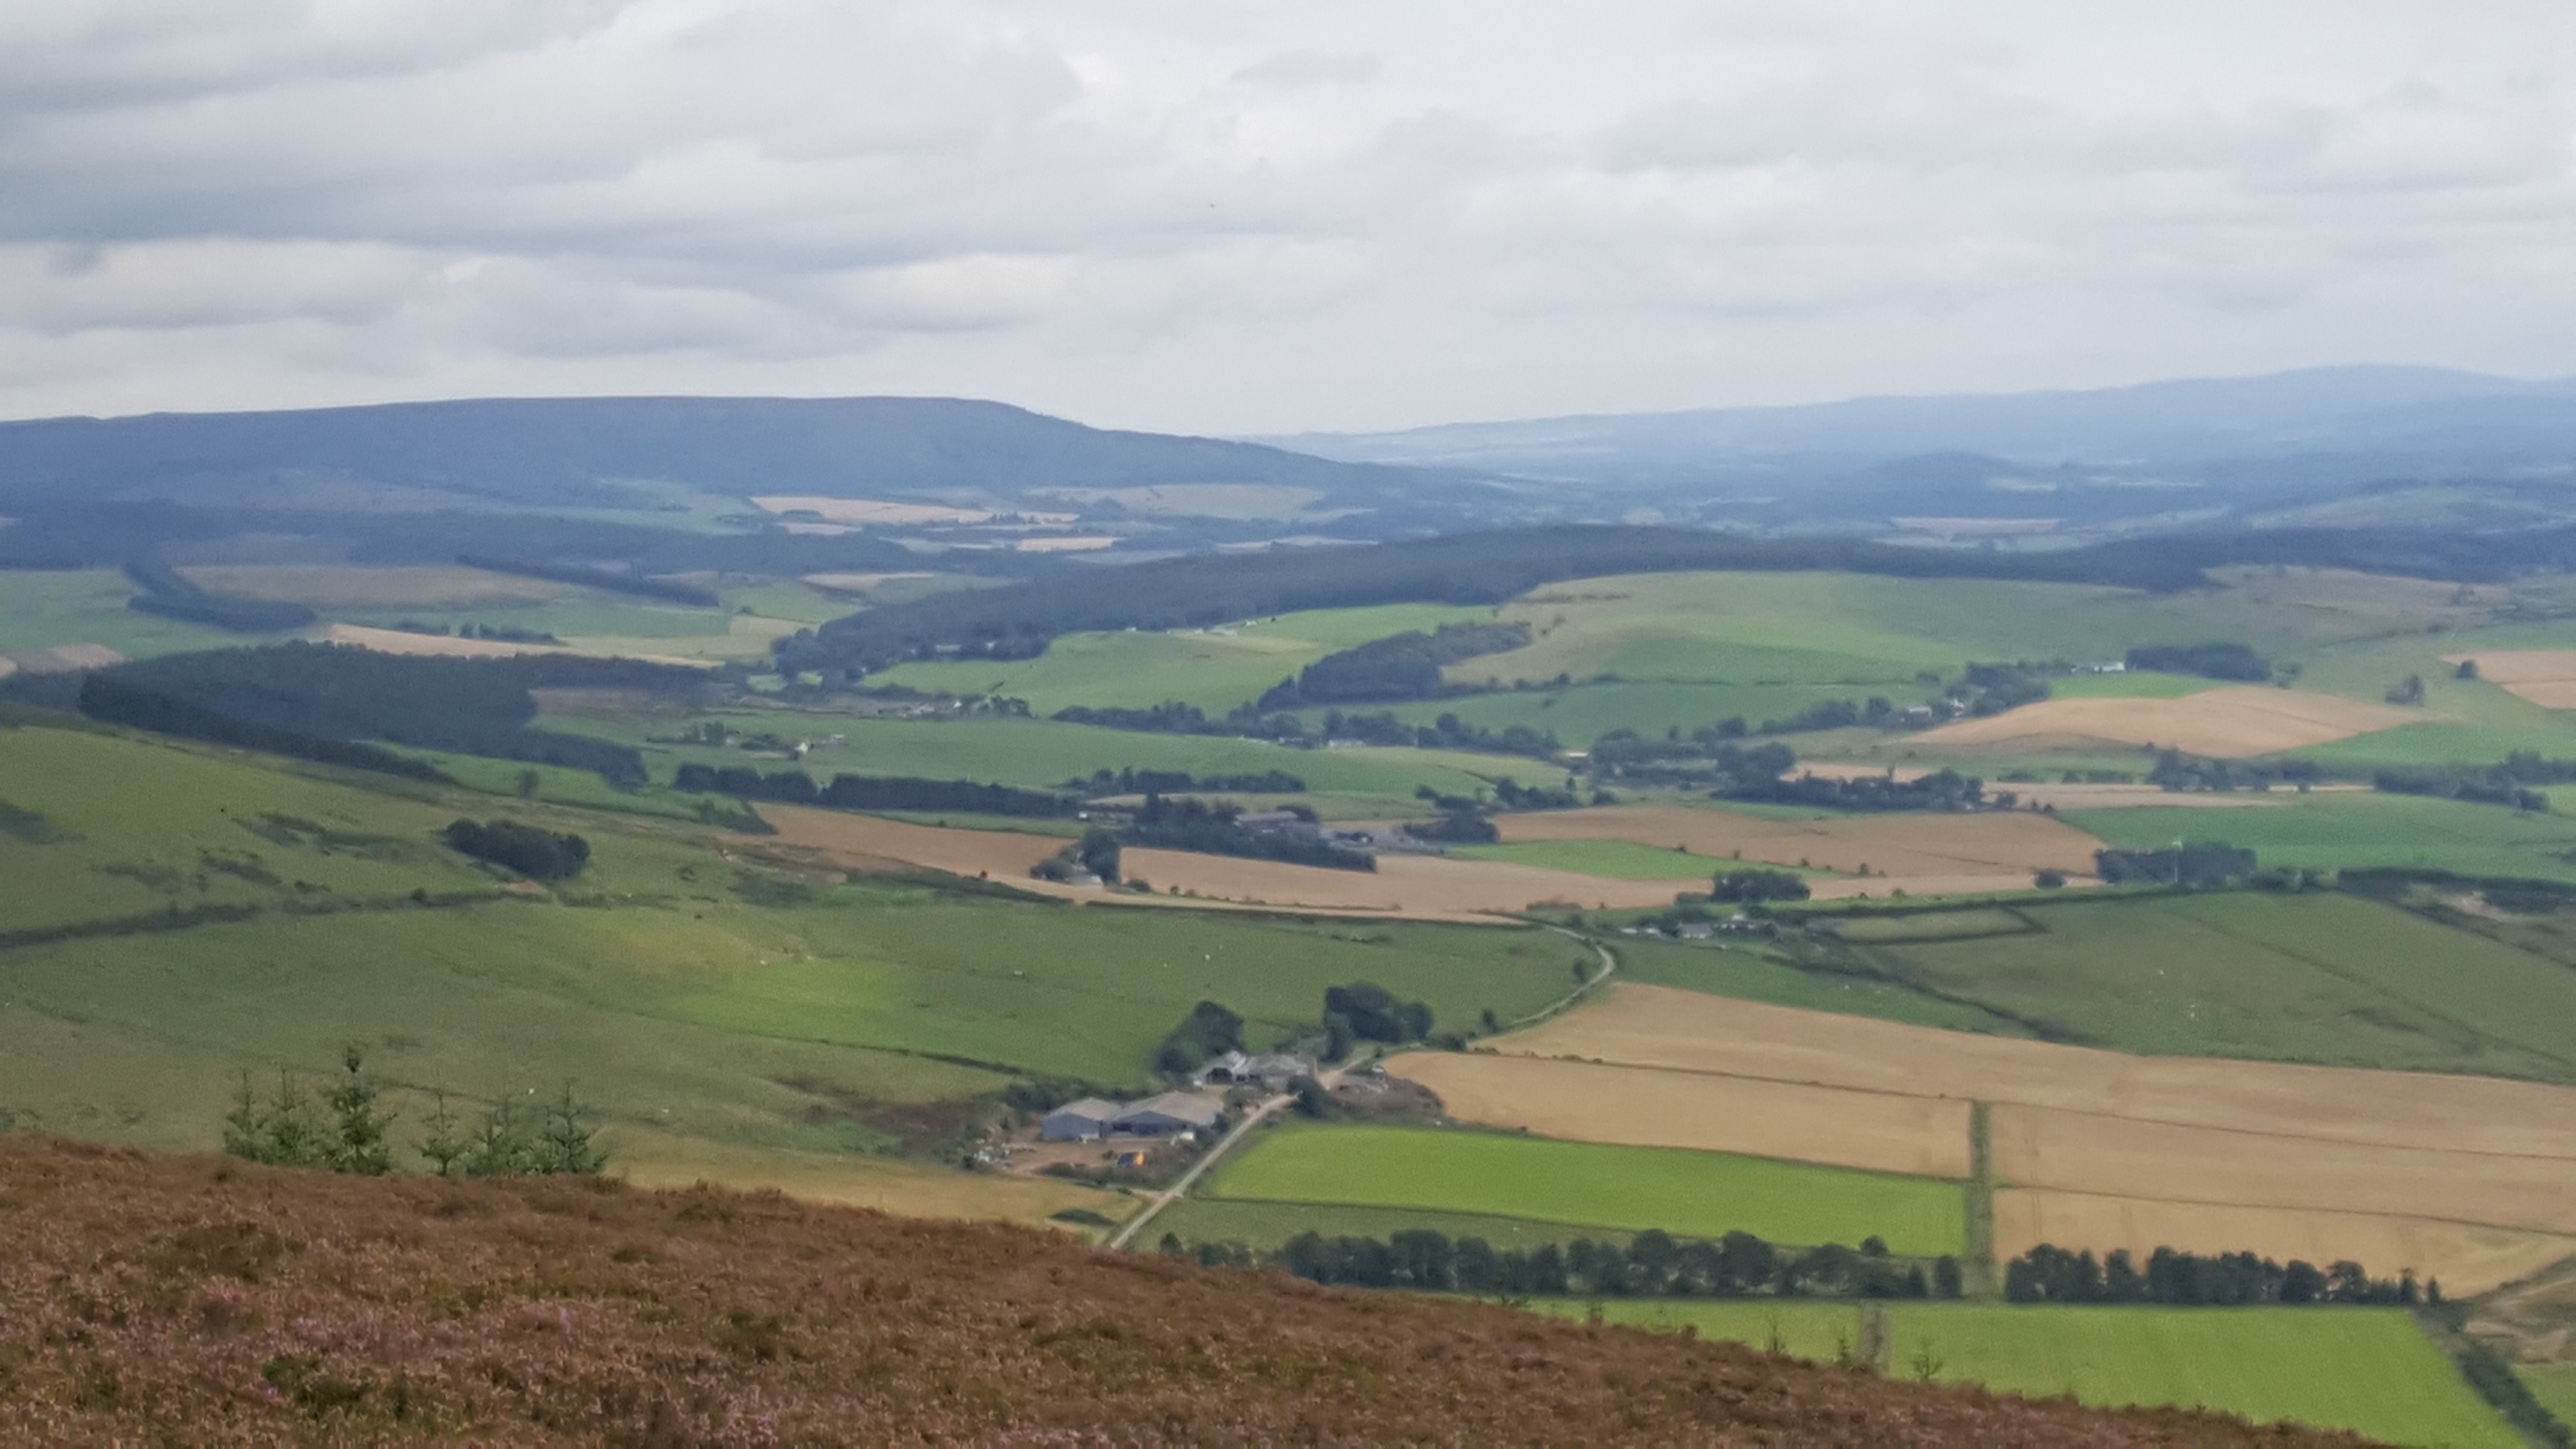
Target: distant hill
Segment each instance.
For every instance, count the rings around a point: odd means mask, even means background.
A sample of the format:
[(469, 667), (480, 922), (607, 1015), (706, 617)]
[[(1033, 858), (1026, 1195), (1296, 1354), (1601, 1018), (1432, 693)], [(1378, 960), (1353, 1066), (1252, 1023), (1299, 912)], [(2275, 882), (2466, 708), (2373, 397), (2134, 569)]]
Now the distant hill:
[(1456, 424), (1383, 434), (1299, 434), (1266, 441), (1346, 461), (1463, 469), (1592, 498), (1594, 507), (1656, 508), (1667, 519), (1796, 527), (1866, 523), (1923, 515), (2053, 518), (2076, 528), (2115, 521), (2172, 524), (2301, 508), (2423, 484), (2473, 483), (2522, 500), (2509, 517), (2538, 510), (2559, 517), (2576, 510), (2576, 379), (2531, 382), (2427, 368), (2341, 366), (2238, 379), (2168, 381), (2121, 388), (2012, 394), (1865, 398), (1835, 403)]
[(1391, 468), (1336, 462), (1243, 442), (1098, 429), (995, 402), (942, 398), (870, 397), (826, 399), (670, 397), (453, 400), (296, 411), (69, 418), (0, 423), (0, 506), (82, 499), (244, 500), (236, 485), (302, 487), (329, 480), (528, 504), (613, 506), (631, 497), (629, 484), (665, 482), (732, 497), (774, 493), (1005, 503), (1058, 488), (1107, 489), (1183, 484), (1269, 484), (1340, 494), (1381, 488), (1404, 476)]
[(655, 1195), (596, 1180), (454, 1181), (333, 1177), (204, 1157), (162, 1157), (16, 1134), (0, 1138), (0, 1290), (8, 1355), (0, 1386), (0, 1437), (12, 1443), (485, 1441), (519, 1443), (1907, 1443), (1931, 1445), (2294, 1445), (2354, 1439), (2179, 1410), (2095, 1411), (1838, 1371), (1674, 1335), (1592, 1328), (1488, 1304), (1311, 1287), (1274, 1273), (1208, 1271), (1157, 1257), (1116, 1257), (1037, 1230), (908, 1220), (706, 1189)]

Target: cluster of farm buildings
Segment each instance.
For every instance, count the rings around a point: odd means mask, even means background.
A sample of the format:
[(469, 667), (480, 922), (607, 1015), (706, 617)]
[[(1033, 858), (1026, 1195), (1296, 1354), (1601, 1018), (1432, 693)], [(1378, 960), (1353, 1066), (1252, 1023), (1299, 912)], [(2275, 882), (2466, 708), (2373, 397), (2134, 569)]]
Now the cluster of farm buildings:
[[(1149, 1138), (1184, 1137), (1213, 1128), (1223, 1116), (1223, 1100), (1204, 1091), (1170, 1091), (1138, 1101), (1122, 1103), (1089, 1096), (1066, 1103), (1046, 1114), (1039, 1135), (1048, 1141), (1089, 1141), (1118, 1136)], [(1252, 1055), (1230, 1050), (1211, 1060), (1197, 1075), (1202, 1087), (1259, 1086), (1278, 1091), (1313, 1073), (1313, 1064), (1302, 1057), (1284, 1054)]]

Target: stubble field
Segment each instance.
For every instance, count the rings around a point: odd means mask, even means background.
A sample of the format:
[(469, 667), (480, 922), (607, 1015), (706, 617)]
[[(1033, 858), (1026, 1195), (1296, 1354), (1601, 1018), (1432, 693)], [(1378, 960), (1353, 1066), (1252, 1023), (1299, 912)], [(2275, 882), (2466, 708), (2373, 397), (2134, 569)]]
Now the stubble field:
[[(2436, 1273), (2455, 1291), (2474, 1291), (2575, 1251), (2576, 1091), (2524, 1083), (2187, 1058), (2143, 1058), (2037, 1042), (1959, 1034), (1622, 983), (1603, 1001), (1489, 1043), (1500, 1056), (1406, 1055), (1392, 1069), (1441, 1093), (1459, 1117), (1589, 1139), (1766, 1152), (1849, 1166), (1955, 1165), (1966, 1152), (1966, 1103), (1990, 1102), (2000, 1252), (2009, 1255), (2042, 1240), (2099, 1251), (2158, 1247), (2360, 1258), (2376, 1271)], [(1856, 1123), (1900, 1124), (1910, 1110), (1924, 1127), (1918, 1152)]]

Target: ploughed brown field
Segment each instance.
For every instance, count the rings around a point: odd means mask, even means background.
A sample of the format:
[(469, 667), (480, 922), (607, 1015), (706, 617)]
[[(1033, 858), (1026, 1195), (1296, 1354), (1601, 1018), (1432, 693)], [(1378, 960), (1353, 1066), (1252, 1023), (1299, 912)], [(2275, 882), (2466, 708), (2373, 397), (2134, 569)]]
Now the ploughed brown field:
[(2424, 720), (2425, 713), (2312, 692), (2253, 686), (2229, 686), (2172, 698), (2088, 697), (2045, 700), (1991, 716), (1945, 724), (1912, 737), (1923, 745), (1978, 745), (2008, 742), (2031, 744), (2099, 742), (2168, 748), (2204, 756), (2242, 758), (2311, 746)]
[(343, 1178), (25, 1137), (0, 1138), (0, 1437), (12, 1443), (332, 1444), (466, 1440), (517, 1444), (1531, 1442), (2129, 1445), (2358, 1443), (2350, 1437), (2173, 1410), (2099, 1411), (1895, 1381), (1767, 1356), (1739, 1346), (1558, 1321), (1497, 1306), (1314, 1288), (1273, 1273), (1204, 1270), (1156, 1257), (1115, 1256), (1025, 1228), (912, 1221), (705, 1188), (652, 1194), (609, 1182)]
[(1603, 999), (1528, 1030), (1488, 1040), (1497, 1054), (1414, 1054), (1397, 1059), (1395, 1070), (1440, 1094), (1454, 1116), (1569, 1138), (1722, 1150), (1932, 1176), (1965, 1176), (1968, 1103), (1989, 1102), (1999, 1250), (2009, 1256), (2044, 1240), (2071, 1249), (2254, 1251), (2321, 1262), (2351, 1257), (2386, 1275), (2411, 1267), (2457, 1293), (2480, 1291), (2576, 1252), (2576, 1090), (2490, 1079), (2194, 1058), (2151, 1057), (1925, 1028), (1620, 982)]

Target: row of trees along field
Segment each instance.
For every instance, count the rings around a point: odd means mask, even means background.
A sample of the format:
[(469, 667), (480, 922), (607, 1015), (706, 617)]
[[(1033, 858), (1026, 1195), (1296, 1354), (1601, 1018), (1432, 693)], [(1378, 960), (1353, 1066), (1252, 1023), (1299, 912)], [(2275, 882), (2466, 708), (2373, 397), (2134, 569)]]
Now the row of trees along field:
[[(233, 1108), (225, 1120), (223, 1146), (229, 1155), (260, 1163), (372, 1176), (394, 1171), (393, 1114), (380, 1108), (381, 1085), (365, 1072), (361, 1051), (353, 1046), (344, 1050), (341, 1070), (318, 1095), (289, 1072), (281, 1070), (275, 1091), (262, 1099), (244, 1071)], [(441, 1092), (414, 1148), (437, 1175), (471, 1177), (546, 1174), (598, 1174), (606, 1160), (594, 1144), (595, 1127), (567, 1081), (559, 1097), (531, 1113), (506, 1091), (471, 1129), (462, 1128)]]
[(1186, 1249), (1175, 1236), (1163, 1239), (1163, 1252), (1192, 1255), (1204, 1264), (1277, 1267), (1317, 1283), (1414, 1290), (1539, 1296), (1670, 1297), (1843, 1296), (1881, 1298), (1959, 1297), (1963, 1277), (1957, 1259), (1945, 1255), (1928, 1264), (1892, 1257), (1875, 1236), (1856, 1248), (1829, 1244), (1800, 1251), (1781, 1248), (1749, 1233), (1732, 1232), (1717, 1240), (1681, 1239), (1650, 1228), (1623, 1245), (1584, 1238), (1527, 1249), (1496, 1249), (1482, 1237), (1451, 1238), (1435, 1229), (1408, 1229), (1383, 1238), (1302, 1233), (1270, 1252), (1257, 1254), (1240, 1243), (1201, 1243)]
[(965, 780), (938, 780), (915, 777), (879, 777), (842, 773), (821, 786), (805, 770), (763, 772), (747, 767), (719, 767), (690, 763), (678, 766), (672, 787), (687, 793), (721, 794), (744, 800), (817, 805), (844, 809), (974, 813), (1029, 818), (1066, 818), (1078, 813), (1083, 802), (1075, 796)]
[(1313, 721), (1294, 713), (1266, 713), (1249, 703), (1221, 716), (1211, 716), (1196, 705), (1170, 701), (1147, 708), (1069, 706), (1052, 714), (1053, 721), (1136, 732), (1238, 737), (1307, 747), (1338, 739), (1373, 745), (1446, 749), (1553, 759), (1563, 748), (1555, 735), (1518, 724), (1498, 730), (1467, 724), (1454, 713), (1443, 712), (1431, 725), (1409, 724), (1388, 711), (1361, 713), (1329, 709)]
[[(1585, 1240), (1500, 1251), (1480, 1237), (1451, 1238), (1435, 1229), (1408, 1229), (1386, 1237), (1299, 1235), (1264, 1255), (1236, 1243), (1183, 1244), (1167, 1235), (1161, 1250), (1215, 1264), (1275, 1266), (1322, 1284), (1539, 1296), (1959, 1298), (1964, 1278), (1957, 1258), (1945, 1255), (1928, 1263), (1893, 1257), (1875, 1236), (1856, 1249), (1833, 1244), (1793, 1251), (1739, 1231), (1715, 1240), (1675, 1238), (1659, 1229), (1637, 1233), (1626, 1245)], [(2219, 1307), (2253, 1305), (2410, 1305), (2441, 1302), (2438, 1281), (2419, 1287), (2411, 1271), (2395, 1280), (2372, 1278), (2358, 1262), (2337, 1262), (2322, 1270), (2297, 1259), (2286, 1266), (2248, 1252), (2204, 1255), (2158, 1247), (2141, 1270), (2124, 1249), (2100, 1259), (2043, 1244), (2005, 1264), (2006, 1301), (2017, 1303), (2124, 1303)]]

